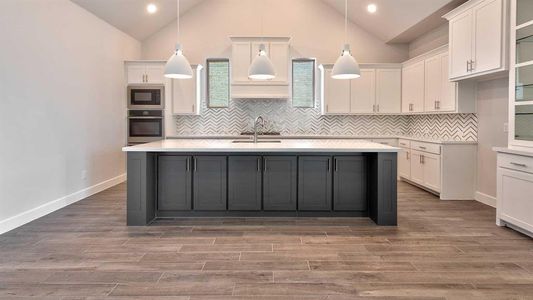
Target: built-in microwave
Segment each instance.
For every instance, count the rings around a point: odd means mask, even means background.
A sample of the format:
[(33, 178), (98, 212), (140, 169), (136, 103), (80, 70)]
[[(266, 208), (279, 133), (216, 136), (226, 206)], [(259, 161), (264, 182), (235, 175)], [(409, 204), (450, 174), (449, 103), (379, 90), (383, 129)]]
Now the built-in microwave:
[(165, 90), (164, 85), (130, 85), (127, 89), (128, 109), (133, 110), (147, 110), (164, 109), (164, 94)]
[(128, 144), (132, 144), (145, 143), (164, 139), (164, 116), (162, 110), (129, 110), (128, 115)]

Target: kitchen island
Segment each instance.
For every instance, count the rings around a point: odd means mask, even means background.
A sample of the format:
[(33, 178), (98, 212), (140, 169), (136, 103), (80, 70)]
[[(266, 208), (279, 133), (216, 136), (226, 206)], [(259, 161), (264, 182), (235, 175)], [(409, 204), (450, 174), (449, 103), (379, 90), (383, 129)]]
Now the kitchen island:
[(122, 148), (127, 154), (127, 225), (147, 225), (159, 218), (194, 217), (222, 217), (301, 216), (324, 217), (370, 217), (377, 225), (397, 226), (397, 148), (361, 140), (263, 140), (253, 144), (250, 140), (165, 140)]

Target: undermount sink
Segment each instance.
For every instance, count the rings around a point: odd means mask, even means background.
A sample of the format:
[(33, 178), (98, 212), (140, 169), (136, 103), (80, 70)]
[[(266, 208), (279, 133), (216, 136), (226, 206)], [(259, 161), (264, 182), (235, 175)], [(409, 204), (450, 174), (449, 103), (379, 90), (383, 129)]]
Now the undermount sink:
[[(281, 143), (281, 140), (258, 140), (257, 143)], [(254, 141), (252, 140), (233, 140), (232, 143), (254, 143)]]

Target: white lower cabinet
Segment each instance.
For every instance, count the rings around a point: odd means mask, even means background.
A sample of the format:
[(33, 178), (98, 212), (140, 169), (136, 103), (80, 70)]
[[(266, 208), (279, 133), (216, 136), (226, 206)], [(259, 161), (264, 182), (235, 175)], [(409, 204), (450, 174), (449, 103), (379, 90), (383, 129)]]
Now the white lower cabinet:
[(398, 144), (401, 149), (398, 154), (398, 176), (402, 179), (415, 184), (439, 195), (441, 200), (469, 200), (474, 199), (475, 185), (477, 145), (466, 143), (448, 144), (430, 143), (422, 141), (412, 140), (400, 139)]
[(533, 237), (533, 157), (529, 157), (502, 153), (498, 153), (498, 159), (497, 182), (497, 225), (509, 225)]

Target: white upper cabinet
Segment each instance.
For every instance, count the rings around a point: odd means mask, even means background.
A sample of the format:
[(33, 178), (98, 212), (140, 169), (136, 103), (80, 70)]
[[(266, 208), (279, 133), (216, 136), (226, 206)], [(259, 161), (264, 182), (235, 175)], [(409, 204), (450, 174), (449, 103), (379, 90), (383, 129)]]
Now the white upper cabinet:
[(449, 68), (449, 78), (455, 81), (463, 79), (490, 75), (508, 70), (508, 51), (509, 21), (508, 12), (509, 0), (470, 0), (444, 16), (449, 22), (449, 30), (450, 34), (449, 39), (449, 53), (450, 57)]
[(154, 62), (150, 61), (144, 62), (126, 62), (126, 76), (128, 84), (164, 84), (165, 82), (164, 72), (165, 62)]
[(323, 77), (324, 81), (324, 98), (325, 100), (323, 104), (323, 114), (345, 114), (350, 112), (350, 104), (351, 100), (350, 93), (350, 80), (345, 80), (335, 79), (331, 78), (331, 68), (323, 69), (324, 75)]
[(424, 61), (421, 61), (405, 67), (404, 66), (402, 73), (402, 112), (409, 113), (424, 112), (424, 76), (425, 68)]
[(350, 80), (335, 79), (331, 78), (331, 71), (332, 65), (323, 65), (320, 67), (321, 71), (321, 80), (323, 87), (322, 114), (340, 114), (344, 115), (357, 114), (399, 114), (401, 105), (401, 70), (400, 65), (394, 64), (361, 64), (361, 77)]
[(393, 69), (376, 69), (376, 109), (378, 113), (401, 113), (401, 87), (402, 83), (401, 73), (401, 69), (397, 68)]
[(471, 81), (451, 82), (448, 77), (449, 56), (446, 45), (413, 59), (405, 63), (403, 68), (402, 89), (402, 112), (407, 113), (473, 113), (476, 111), (475, 90), (475, 82)]
[[(350, 113), (371, 113), (376, 112), (375, 95), (375, 69), (361, 69), (360, 72), (361, 77), (357, 79), (350, 80)], [(338, 79), (331, 79), (334, 80), (340, 80)]]
[(200, 106), (202, 87), (202, 72), (203, 68), (201, 65), (193, 66), (193, 77), (190, 79), (172, 79), (171, 82), (172, 115), (200, 115)]
[[(289, 99), (289, 93), (290, 37), (231, 37), (232, 46), (231, 61), (231, 97), (243, 99), (263, 98), (280, 99)], [(267, 55), (273, 64), (276, 76), (270, 80), (253, 80), (248, 78), (248, 71), (251, 63), (259, 51), (260, 44), (264, 44)]]

